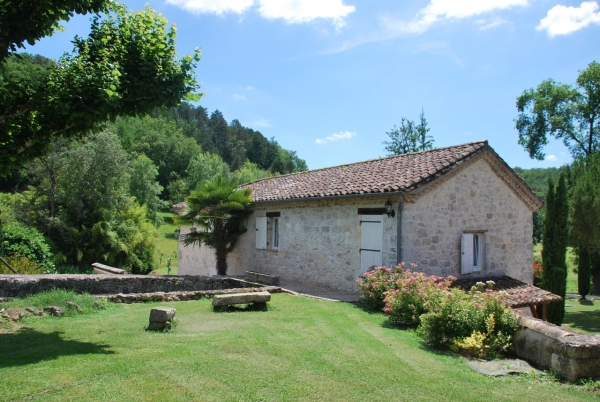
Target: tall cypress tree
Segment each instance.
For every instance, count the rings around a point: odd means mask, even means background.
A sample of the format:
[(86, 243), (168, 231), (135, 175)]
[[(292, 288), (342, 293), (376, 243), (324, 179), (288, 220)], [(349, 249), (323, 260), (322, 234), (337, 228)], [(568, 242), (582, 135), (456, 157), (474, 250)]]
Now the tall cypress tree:
[(557, 325), (561, 325), (564, 315), (564, 308), (566, 292), (567, 266), (566, 268), (566, 253), (568, 237), (568, 200), (566, 180), (561, 172), (555, 191), (552, 181), (549, 179), (549, 186), (546, 201), (547, 206), (544, 235), (542, 256), (544, 268), (542, 283), (543, 288), (563, 298), (562, 302), (556, 302), (549, 305), (547, 316), (548, 321)]

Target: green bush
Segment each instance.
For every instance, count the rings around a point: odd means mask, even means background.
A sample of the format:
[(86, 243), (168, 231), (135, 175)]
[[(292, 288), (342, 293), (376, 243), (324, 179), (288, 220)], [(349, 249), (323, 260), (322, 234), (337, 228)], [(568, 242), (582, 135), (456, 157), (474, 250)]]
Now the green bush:
[(11, 224), (3, 226), (2, 241), (2, 251), (5, 256), (11, 256), (15, 255), (26, 258), (44, 267), (44, 273), (55, 273), (55, 269), (51, 259), (52, 255), (49, 247), (41, 233), (35, 229)]
[[(484, 284), (478, 282), (478, 287), (468, 292), (458, 289), (451, 289), (450, 293), (435, 309), (421, 316), (421, 326), (417, 331), (427, 344), (439, 347), (448, 347), (457, 351), (483, 358), (492, 358), (503, 352), (510, 346), (512, 337), (518, 326), (517, 317), (502, 301), (504, 294), (484, 289)], [(494, 286), (492, 281), (488, 286)]]

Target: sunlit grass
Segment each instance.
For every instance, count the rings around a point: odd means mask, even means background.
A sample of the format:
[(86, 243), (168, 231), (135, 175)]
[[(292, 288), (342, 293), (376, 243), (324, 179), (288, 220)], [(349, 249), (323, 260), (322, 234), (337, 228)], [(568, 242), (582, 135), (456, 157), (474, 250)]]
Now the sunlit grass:
[(176, 215), (169, 212), (162, 212), (158, 214), (163, 218), (163, 223), (157, 230), (157, 236), (155, 242), (155, 246), (156, 250), (155, 255), (155, 263), (158, 268), (152, 272), (162, 275), (167, 275), (168, 271), (167, 264), (170, 257), (171, 268), (170, 275), (177, 275), (178, 262), (177, 249), (178, 245), (178, 241), (176, 237), (175, 232), (179, 227), (173, 223), (172, 219)]
[(451, 353), (434, 351), (425, 347), (413, 331), (386, 327), (383, 314), (366, 312), (351, 304), (329, 302), (280, 294), (274, 295), (267, 311), (213, 312), (210, 300), (171, 303), (177, 310), (178, 327), (170, 333), (145, 332), (150, 310), (158, 304), (118, 305), (112, 309), (91, 315), (33, 320), (16, 332), (0, 334), (0, 400), (25, 400), (54, 401), (77, 400), (177, 401), (489, 401), (555, 400), (575, 401), (596, 400), (597, 396), (581, 387), (529, 375), (495, 378), (478, 374), (467, 366), (463, 358)]

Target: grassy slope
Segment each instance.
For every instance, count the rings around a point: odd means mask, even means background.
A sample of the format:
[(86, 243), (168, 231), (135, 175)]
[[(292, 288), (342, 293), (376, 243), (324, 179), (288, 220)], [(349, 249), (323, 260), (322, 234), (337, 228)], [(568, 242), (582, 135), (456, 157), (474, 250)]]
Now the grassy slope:
[(178, 262), (177, 249), (178, 242), (174, 235), (174, 231), (179, 227), (172, 223), (172, 218), (176, 215), (172, 213), (163, 212), (158, 214), (163, 218), (163, 223), (157, 230), (157, 236), (155, 241), (156, 253), (155, 262), (160, 267), (153, 272), (163, 275), (167, 275), (167, 258), (171, 256), (171, 275), (176, 275), (177, 273)]
[(171, 333), (153, 333), (144, 331), (152, 304), (120, 305), (116, 308), (93, 315), (62, 319), (48, 318), (25, 323), (29, 326), (14, 334), (0, 334), (0, 400), (22, 399), (51, 401), (82, 400), (256, 401), (260, 400), (297, 401), (323, 400), (336, 401), (417, 400), (421, 401), (458, 400), (473, 401), (506, 400), (596, 400), (595, 396), (579, 387), (528, 376), (492, 378), (477, 374), (466, 366), (463, 359), (454, 355), (434, 352), (423, 347), (414, 332), (385, 328), (382, 314), (369, 314), (350, 304), (328, 302), (275, 294), (267, 312), (251, 311), (213, 314), (209, 300), (169, 304), (177, 309), (178, 327)]

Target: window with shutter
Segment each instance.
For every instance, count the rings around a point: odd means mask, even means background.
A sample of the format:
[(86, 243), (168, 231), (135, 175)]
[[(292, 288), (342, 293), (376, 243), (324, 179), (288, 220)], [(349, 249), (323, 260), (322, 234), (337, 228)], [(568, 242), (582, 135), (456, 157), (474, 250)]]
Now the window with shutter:
[(484, 250), (484, 238), (482, 233), (463, 233), (461, 240), (461, 274), (468, 274), (482, 270), (484, 258), (483, 252)]
[(468, 274), (473, 272), (473, 234), (468, 233), (462, 234), (461, 245), (461, 274)]
[(267, 245), (267, 217), (256, 217), (256, 249), (266, 249)]

